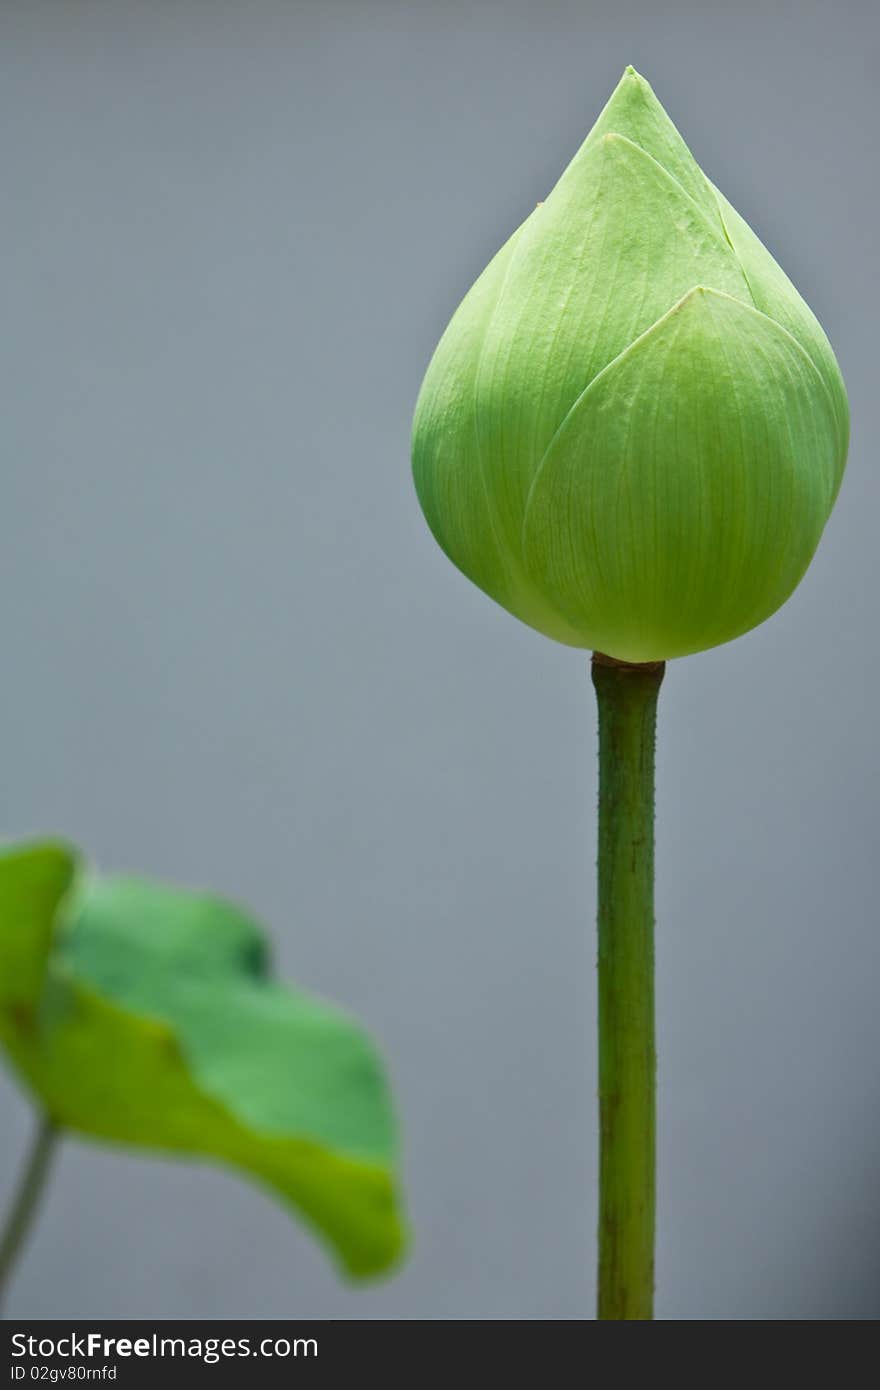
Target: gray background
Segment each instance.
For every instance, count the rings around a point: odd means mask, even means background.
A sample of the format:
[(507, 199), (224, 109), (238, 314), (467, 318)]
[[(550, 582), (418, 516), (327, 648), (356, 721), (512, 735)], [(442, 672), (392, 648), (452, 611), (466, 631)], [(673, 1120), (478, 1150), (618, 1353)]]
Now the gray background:
[[(658, 984), (660, 1081), (658, 1315), (667, 1318), (852, 1318), (880, 1312), (880, 1122), (877, 879), (877, 343), (876, 16), (866, 4), (472, 3), (7, 3), (0, 7), (0, 165), (3, 169), (0, 576), (3, 832), (65, 832), (107, 869), (132, 868), (218, 889), (252, 905), (273, 928), (284, 973), (352, 1007), (382, 1040), (399, 1094), (415, 1248), (400, 1277), (362, 1291), (341, 1285), (323, 1251), (262, 1194), (221, 1171), (69, 1144), (9, 1305), (9, 1317), (578, 1317), (592, 1314), (596, 1170), (593, 939), (596, 724), (584, 658), (522, 628), (466, 583), (432, 544), (407, 473), (410, 413), (431, 348), (463, 291), (572, 155), (628, 61), (647, 76), (705, 168), (769, 244), (827, 327), (848, 384), (855, 425), (848, 477), (815, 564), (786, 609), (742, 641), (671, 666), (662, 698), (659, 768)], [(29, 1131), (28, 1108), (3, 1074), (0, 1181), (7, 1192)]]

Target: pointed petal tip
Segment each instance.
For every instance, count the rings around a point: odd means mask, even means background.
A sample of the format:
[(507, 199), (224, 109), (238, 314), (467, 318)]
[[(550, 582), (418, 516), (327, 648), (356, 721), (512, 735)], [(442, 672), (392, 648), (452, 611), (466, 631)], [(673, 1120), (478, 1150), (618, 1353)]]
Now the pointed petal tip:
[(650, 89), (650, 85), (645, 77), (639, 72), (635, 68), (632, 64), (628, 64), (625, 68), (621, 78), (621, 83), (627, 82), (639, 86)]
[(622, 99), (626, 102), (647, 103), (652, 104), (657, 102), (657, 97), (648, 81), (632, 64), (628, 64), (625, 68), (618, 83), (609, 100), (609, 105)]

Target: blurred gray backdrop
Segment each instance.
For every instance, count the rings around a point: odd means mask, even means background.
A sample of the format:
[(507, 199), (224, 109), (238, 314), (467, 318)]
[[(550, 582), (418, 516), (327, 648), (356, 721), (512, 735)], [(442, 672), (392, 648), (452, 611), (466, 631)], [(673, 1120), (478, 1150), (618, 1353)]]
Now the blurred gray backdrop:
[[(868, 1318), (880, 1312), (880, 1022), (878, 995), (877, 480), (877, 13), (866, 3), (525, 3), (521, 0), (95, 3), (4, 0), (0, 10), (0, 142), (3, 166), (0, 579), (3, 834), (66, 833), (107, 869), (136, 869), (220, 890), (253, 906), (273, 929), (283, 973), (351, 1007), (377, 1035), (389, 1060), (402, 1113), (414, 1252), (398, 1278), (361, 1290), (341, 1284), (322, 1250), (261, 1193), (220, 1170), (69, 1144), (9, 1303), (9, 1317), (591, 1317), (596, 1175), (594, 938), (595, 717), (585, 658), (519, 626), (456, 573), (430, 539), (409, 483), (408, 429), (421, 374), (452, 309), (493, 252), (557, 178), (629, 61), (647, 76), (704, 167), (771, 247), (827, 328), (848, 383), (855, 427), (848, 476), (816, 561), (794, 599), (763, 628), (727, 647), (671, 665), (661, 702), (658, 823), (659, 1193), (658, 1315), (667, 1318)], [(8, 1193), (31, 1126), (28, 1107), (3, 1073), (0, 1196)]]

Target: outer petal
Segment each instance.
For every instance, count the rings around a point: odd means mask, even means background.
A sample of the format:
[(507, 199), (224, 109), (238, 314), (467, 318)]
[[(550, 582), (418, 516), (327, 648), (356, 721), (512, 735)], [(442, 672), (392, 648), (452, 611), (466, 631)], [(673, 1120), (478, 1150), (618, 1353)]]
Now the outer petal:
[(534, 581), (579, 631), (584, 644), (633, 661), (673, 658), (732, 639), (767, 618), (791, 594), (810, 560), (834, 501), (839, 426), (830, 396), (821, 388), (814, 363), (786, 330), (756, 310), (724, 294), (697, 286), (597, 378), (565, 419), (547, 451), (533, 487), (523, 529), (523, 556)]
[(574, 171), (583, 152), (610, 130), (624, 135), (655, 159), (702, 209), (714, 226), (719, 219), (710, 184), (675, 126), (656, 97), (649, 83), (630, 66), (626, 70), (590, 132), (584, 145), (563, 177)]
[(562, 642), (582, 646), (582, 640), (523, 571), (519, 543), (526, 502), (537, 466), (559, 424), (591, 379), (699, 278), (745, 298), (749, 289), (718, 220), (714, 224), (659, 164), (625, 138), (610, 132), (595, 142), (493, 260), (457, 310), (429, 366), (416, 411), (413, 438), (413, 470), (418, 497), (432, 531), (447, 555), (472, 581), (524, 621)]
[(526, 501), (538, 465), (560, 422), (591, 380), (695, 283), (702, 282), (749, 300), (748, 286), (718, 219), (711, 221), (660, 165), (625, 137), (609, 132), (587, 150), (520, 230), (496, 304), (488, 322), (476, 380), (476, 421), (486, 483), (497, 504), (500, 531), (512, 552), (518, 551)]
[(433, 356), (417, 402), (413, 430), (412, 453), (414, 481), (419, 501), (434, 537), (450, 559), (473, 582), (524, 621), (562, 642), (576, 643), (576, 637), (561, 618), (531, 588), (522, 570), (518, 544), (510, 546), (502, 536), (495, 493), (487, 487), (476, 416), (475, 381), (487, 327), (498, 298), (521, 227), (490, 262), (454, 315)]
[(722, 217), (726, 233), (741, 264), (755, 306), (784, 327), (793, 335), (811, 358), (831, 398), (837, 422), (838, 440), (835, 496), (843, 477), (849, 436), (849, 414), (846, 392), (835, 356), (821, 325), (789, 279), (753, 231), (721, 193), (713, 189)]

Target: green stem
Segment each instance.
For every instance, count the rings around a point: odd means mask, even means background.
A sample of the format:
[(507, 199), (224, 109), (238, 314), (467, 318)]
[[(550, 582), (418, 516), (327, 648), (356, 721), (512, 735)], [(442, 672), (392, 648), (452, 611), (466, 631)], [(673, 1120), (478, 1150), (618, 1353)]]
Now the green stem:
[(11, 1273), (28, 1235), (50, 1172), (51, 1162), (61, 1132), (50, 1118), (44, 1116), (41, 1120), (30, 1149), (17, 1190), (14, 1195), (0, 1238), (0, 1297), (4, 1293)]
[(598, 1318), (602, 1320), (645, 1320), (653, 1317), (655, 1188), (655, 1088), (653, 904), (654, 739), (657, 699), (664, 672), (663, 664), (628, 665), (594, 653), (591, 671), (599, 709), (599, 755), (598, 956), (600, 1147)]

